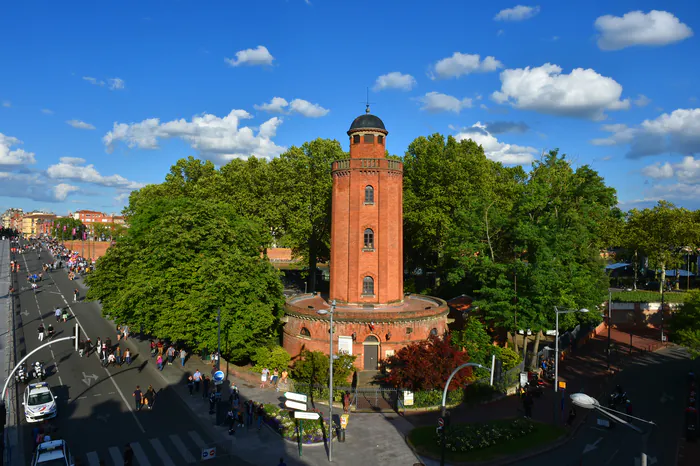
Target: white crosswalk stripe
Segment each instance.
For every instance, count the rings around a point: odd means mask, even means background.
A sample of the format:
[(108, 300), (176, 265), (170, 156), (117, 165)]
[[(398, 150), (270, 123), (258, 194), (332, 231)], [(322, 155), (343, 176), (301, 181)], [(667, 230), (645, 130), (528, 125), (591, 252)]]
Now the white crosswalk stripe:
[(152, 466), (148, 459), (141, 445), (137, 442), (132, 442), (130, 445), (134, 453), (135, 458), (140, 466)]
[(112, 458), (113, 464), (118, 465), (123, 465), (123, 458), (122, 458), (120, 450), (116, 447), (110, 447), (109, 450), (110, 457)]
[(189, 431), (188, 434), (200, 449), (206, 447), (206, 444), (199, 435), (196, 431)]
[(90, 466), (99, 466), (99, 458), (96, 452), (90, 452), (85, 456), (87, 456), (88, 464)]
[(153, 447), (156, 451), (164, 466), (175, 466), (175, 464), (167, 453), (162, 443), (157, 439), (151, 439), (150, 441)]
[(171, 441), (174, 445), (181, 457), (189, 464), (195, 463), (195, 459), (191, 453), (190, 453), (185, 445), (182, 441), (178, 436), (173, 434), (169, 437)]

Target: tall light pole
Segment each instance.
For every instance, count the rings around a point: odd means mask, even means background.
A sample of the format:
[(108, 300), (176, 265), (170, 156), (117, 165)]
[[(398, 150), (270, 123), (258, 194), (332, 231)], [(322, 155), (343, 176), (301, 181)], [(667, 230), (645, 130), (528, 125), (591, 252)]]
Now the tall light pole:
[(332, 456), (333, 424), (333, 362), (334, 358), (333, 353), (333, 317), (336, 306), (336, 300), (332, 300), (329, 311), (324, 309), (318, 310), (317, 314), (322, 315), (329, 314), (330, 320), (330, 328), (329, 333), (330, 337), (329, 348), (329, 359), (330, 363), (329, 372), (329, 418), (330, 426), (329, 439), (328, 456), (329, 462), (332, 462)]
[(608, 313), (608, 320), (607, 324), (608, 328), (607, 351), (607, 370), (610, 371), (611, 361), (611, 327), (612, 323), (611, 319), (612, 303), (612, 292), (613, 291), (609, 290)]
[(556, 325), (555, 332), (556, 330), (555, 341), (555, 367), (554, 390), (556, 394), (558, 391), (558, 377), (559, 355), (559, 314), (566, 314), (578, 312), (584, 313), (588, 313), (590, 311), (584, 308), (579, 310), (560, 310), (555, 306), (556, 321)]
[(217, 333), (217, 347), (216, 362), (215, 360), (216, 366), (216, 370), (219, 371), (220, 369), (220, 361), (221, 339), (221, 309), (220, 307), (218, 308), (217, 319), (218, 326)]

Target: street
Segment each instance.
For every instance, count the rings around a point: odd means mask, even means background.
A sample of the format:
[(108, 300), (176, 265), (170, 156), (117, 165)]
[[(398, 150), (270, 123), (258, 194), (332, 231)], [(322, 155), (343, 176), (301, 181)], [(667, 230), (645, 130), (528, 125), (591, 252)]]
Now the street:
[[(56, 436), (67, 441), (77, 459), (91, 466), (97, 466), (102, 459), (107, 464), (122, 466), (122, 452), (127, 444), (131, 445), (137, 464), (144, 466), (153, 465), (184, 465), (199, 461), (202, 448), (215, 446), (177, 395), (155, 371), (155, 365), (148, 354), (137, 354), (136, 344), (122, 342), (122, 350), (129, 345), (133, 354), (133, 363), (129, 366), (103, 368), (96, 353), (80, 358), (72, 341), (64, 341), (41, 350), (27, 361), (28, 368), (37, 360), (44, 362), (47, 370), (47, 380), (57, 398), (58, 417), (50, 422), (58, 428)], [(41, 261), (33, 250), (18, 256), (24, 273), (18, 274), (21, 325), (19, 336), (21, 357), (39, 346), (37, 329), (41, 321), (46, 328), (51, 323), (55, 330), (55, 339), (72, 335), (76, 321), (94, 343), (98, 338), (111, 338), (113, 346), (117, 344), (114, 327), (111, 323), (102, 318), (97, 304), (82, 301), (85, 291), (78, 281), (70, 281), (64, 269), (45, 274), (36, 294), (25, 280), (26, 273), (41, 273), (41, 264), (50, 261), (48, 251), (43, 249)], [(132, 394), (138, 384), (144, 392), (151, 384), (158, 394), (152, 411), (143, 410), (136, 412)], [(25, 464), (29, 462), (34, 444), (32, 433), (33, 424), (23, 423), (22, 438), (24, 446)], [(57, 306), (68, 309), (70, 317), (66, 323), (55, 321), (54, 312)], [(81, 301), (73, 303), (74, 288), (80, 288)]]

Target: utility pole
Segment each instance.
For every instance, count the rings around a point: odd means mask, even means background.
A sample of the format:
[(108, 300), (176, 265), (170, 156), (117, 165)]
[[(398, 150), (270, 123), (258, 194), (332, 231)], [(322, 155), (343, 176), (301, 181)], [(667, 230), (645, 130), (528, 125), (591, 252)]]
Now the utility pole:
[(607, 368), (610, 372), (611, 362), (611, 327), (612, 323), (611, 319), (612, 311), (612, 293), (609, 289), (608, 317), (608, 327), (607, 331), (608, 335), (607, 344)]
[(216, 366), (216, 370), (219, 371), (220, 369), (220, 365), (221, 343), (221, 309), (219, 306), (218, 310), (217, 319), (218, 326), (217, 333), (217, 341), (218, 341), (217, 345)]
[(664, 290), (665, 284), (664, 282), (662, 286), (661, 297), (661, 340), (662, 344), (665, 340), (664, 331), (664, 311), (665, 307), (664, 296)]

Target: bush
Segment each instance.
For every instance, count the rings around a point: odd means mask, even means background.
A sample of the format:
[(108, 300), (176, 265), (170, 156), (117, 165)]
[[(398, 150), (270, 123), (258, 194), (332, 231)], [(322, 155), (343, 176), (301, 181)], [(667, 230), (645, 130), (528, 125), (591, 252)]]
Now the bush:
[[(487, 384), (479, 383), (472, 383), (463, 388), (459, 387), (447, 393), (446, 405), (451, 406), (463, 403), (475, 403), (492, 399), (493, 396), (498, 393), (498, 389)], [(414, 392), (414, 408), (424, 408), (441, 406), (443, 390), (431, 390)]]
[[(535, 427), (532, 421), (524, 419), (515, 419), (506, 424), (487, 423), (483, 424), (457, 424), (447, 430), (446, 449), (459, 452), (468, 452), (501, 444), (507, 441), (527, 435), (533, 431)], [(435, 434), (434, 440), (440, 445), (442, 440), (440, 435)]]
[(508, 347), (501, 347), (495, 346), (496, 357), (502, 361), (504, 371), (509, 370), (519, 365), (522, 360), (521, 354), (515, 352), (512, 348)]
[(271, 348), (263, 347), (257, 349), (252, 357), (254, 364), (254, 370), (257, 372), (261, 372), (265, 367), (272, 371), (275, 369), (281, 371), (289, 367), (289, 365), (291, 358), (288, 352), (283, 348), (279, 346), (276, 346)]
[[(330, 361), (327, 355), (319, 351), (313, 351), (303, 350), (300, 358), (294, 365), (292, 376), (296, 381), (312, 385), (327, 385), (329, 381), (329, 373)], [(346, 382), (355, 369), (354, 366), (355, 356), (345, 354), (341, 354), (334, 360), (333, 371), (334, 381), (339, 384)]]
[[(291, 411), (281, 409), (273, 405), (264, 405), (265, 421), (270, 426), (283, 437), (288, 440), (298, 442), (299, 438), (299, 422), (293, 416)], [(313, 421), (309, 420), (304, 421), (302, 432), (302, 439), (304, 444), (318, 443), (323, 442), (331, 431), (329, 419), (324, 417), (322, 425), (321, 419)], [(336, 435), (334, 428), (332, 435)]]
[[(612, 292), (612, 298), (613, 302), (644, 303), (657, 302), (661, 302), (661, 293), (650, 291), (620, 291), (618, 292)], [(692, 293), (680, 292), (667, 292), (663, 294), (665, 303), (684, 303), (691, 299)]]

